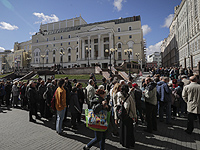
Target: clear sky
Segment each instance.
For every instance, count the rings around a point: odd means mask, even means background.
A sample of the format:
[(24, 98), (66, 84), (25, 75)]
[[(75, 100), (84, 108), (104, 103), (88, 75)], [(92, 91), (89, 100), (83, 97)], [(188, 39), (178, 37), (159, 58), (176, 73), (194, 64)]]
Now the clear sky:
[(63, 20), (72, 18), (80, 15), (85, 19), (87, 23), (90, 23), (115, 19), (128, 17), (138, 15), (142, 16), (141, 17), (142, 28), (144, 29), (144, 38), (146, 39), (148, 51), (147, 50), (148, 55), (154, 51), (158, 51), (163, 39), (167, 37), (169, 33), (169, 26), (173, 17), (174, 11), (174, 7), (181, 4), (181, 0), (0, 0), (0, 51), (6, 49), (11, 50), (14, 46), (14, 42), (21, 42), (25, 41), (30, 40), (32, 34), (39, 31), (39, 27), (41, 22), (45, 23), (53, 21)]

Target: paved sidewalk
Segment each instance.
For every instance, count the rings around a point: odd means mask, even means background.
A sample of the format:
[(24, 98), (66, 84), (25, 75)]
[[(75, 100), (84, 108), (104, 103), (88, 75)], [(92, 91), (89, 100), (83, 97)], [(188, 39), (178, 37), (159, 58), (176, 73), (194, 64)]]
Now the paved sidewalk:
[[(69, 128), (69, 122), (66, 123), (66, 127), (64, 128), (65, 136), (59, 136), (55, 131), (55, 118), (50, 121), (43, 119), (41, 121), (37, 120), (37, 123), (32, 123), (28, 121), (28, 112), (24, 110), (16, 109), (12, 109), (12, 111), (4, 110), (3, 109), (4, 113), (0, 113), (0, 150), (60, 150), (64, 149), (69, 150), (81, 150), (83, 146), (89, 142), (94, 136), (92, 131), (85, 127), (85, 123), (79, 126), (78, 131), (74, 131)], [(158, 122), (158, 131), (154, 132), (154, 134), (150, 134), (143, 131), (145, 127), (139, 124), (135, 129), (135, 137), (136, 141), (135, 150), (154, 150), (158, 149), (171, 150), (200, 150), (200, 133), (199, 124), (195, 121), (195, 129), (193, 134), (189, 135), (184, 132), (185, 127), (187, 122), (185, 118), (176, 118), (178, 119), (173, 121), (173, 125), (170, 126), (163, 123)], [(118, 150), (116, 149), (126, 150), (119, 143), (119, 138), (112, 138), (109, 133), (106, 142), (106, 150)], [(93, 150), (98, 149), (98, 143), (95, 147), (90, 148)]]

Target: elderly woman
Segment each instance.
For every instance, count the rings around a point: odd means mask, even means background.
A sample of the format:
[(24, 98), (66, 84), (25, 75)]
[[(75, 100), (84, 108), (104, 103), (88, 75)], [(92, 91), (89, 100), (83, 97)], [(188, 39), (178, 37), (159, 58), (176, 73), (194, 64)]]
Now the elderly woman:
[(123, 104), (125, 109), (126, 109), (127, 113), (129, 116), (129, 118), (125, 120), (120, 120), (120, 144), (125, 147), (128, 148), (134, 147), (135, 143), (134, 132), (133, 123), (133, 119), (137, 118), (136, 113), (135, 101), (133, 96), (129, 94), (129, 89), (128, 85), (123, 85), (121, 89), (121, 92), (118, 92), (117, 97), (117, 101), (118, 105), (121, 104)]

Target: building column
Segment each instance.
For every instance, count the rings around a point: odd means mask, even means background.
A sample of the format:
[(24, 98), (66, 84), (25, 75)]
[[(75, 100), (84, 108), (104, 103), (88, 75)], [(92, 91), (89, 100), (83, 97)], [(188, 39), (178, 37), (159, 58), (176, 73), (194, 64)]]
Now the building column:
[[(109, 52), (111, 48), (115, 48), (113, 46), (113, 34), (111, 33), (109, 33)], [(113, 60), (113, 55), (111, 55), (111, 56)]]
[(81, 39), (82, 43), (82, 59), (85, 59), (85, 48), (84, 39)]
[(101, 59), (104, 58), (104, 45), (103, 38), (101, 43), (100, 41), (101, 51), (100, 49), (101, 53)]
[[(92, 37), (88, 36), (88, 51), (91, 46), (90, 40), (91, 38)], [(89, 60), (90, 58), (90, 56), (91, 50), (88, 54)], [(92, 54), (91, 55), (92, 57)]]
[(78, 60), (82, 59), (81, 58), (81, 53), (82, 55), (81, 51), (82, 53), (81, 44), (81, 40), (82, 39), (78, 38)]
[(98, 59), (101, 59), (102, 55), (101, 57), (101, 35), (99, 33), (98, 38)]
[(94, 39), (92, 39), (91, 42), (91, 58), (94, 59)]

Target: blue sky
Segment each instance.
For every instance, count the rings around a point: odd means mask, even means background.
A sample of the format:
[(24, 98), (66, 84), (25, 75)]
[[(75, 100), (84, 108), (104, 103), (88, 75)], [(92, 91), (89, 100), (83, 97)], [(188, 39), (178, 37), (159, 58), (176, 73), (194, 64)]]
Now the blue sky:
[(167, 37), (169, 33), (169, 29), (168, 27), (173, 17), (174, 11), (174, 7), (181, 4), (181, 0), (56, 0), (52, 1), (48, 0), (0, 0), (0, 51), (7, 49), (13, 49), (14, 45), (14, 42), (21, 42), (25, 41), (30, 40), (31, 34), (39, 31), (40, 21), (45, 23), (53, 21), (69, 19), (81, 15), (85, 19), (87, 23), (90, 23), (114, 19), (118, 19), (119, 17), (123, 17), (123, 18), (137, 15), (141, 15), (141, 21), (144, 31), (144, 38), (146, 39), (148, 50), (148, 54), (154, 51), (158, 51), (163, 39)]

